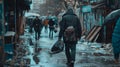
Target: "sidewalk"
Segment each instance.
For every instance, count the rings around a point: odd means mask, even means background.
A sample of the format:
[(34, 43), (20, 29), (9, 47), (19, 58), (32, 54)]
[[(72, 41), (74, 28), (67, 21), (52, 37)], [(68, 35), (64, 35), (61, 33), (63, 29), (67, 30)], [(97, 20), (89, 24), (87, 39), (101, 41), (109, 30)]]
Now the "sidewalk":
[[(67, 67), (66, 64), (66, 60), (65, 51), (62, 52), (57, 54), (50, 54), (50, 50), (53, 45), (57, 40), (57, 37), (58, 33), (55, 33), (54, 37), (55, 36), (52, 40), (48, 38), (48, 34), (46, 33), (44, 33), (44, 28), (42, 31), (40, 40), (36, 41), (35, 42), (34, 32), (33, 34), (27, 33), (29, 32), (25, 32), (25, 34), (19, 38), (23, 39), (23, 42), (24, 46), (27, 46), (27, 50), (26, 55), (21, 58), (21, 59), (24, 58), (23, 61), (26, 58), (30, 59), (30, 64), (26, 65), (32, 67)], [(110, 54), (109, 52), (106, 48), (106, 51), (105, 48), (101, 48), (101, 45), (103, 45), (99, 43), (95, 43), (81, 42), (79, 41), (76, 48), (77, 48), (76, 51), (77, 49), (76, 56), (75, 67), (120, 67), (120, 64), (114, 64), (113, 59), (112, 51)], [(40, 51), (38, 52), (36, 57), (38, 61), (38, 64), (36, 64), (35, 60), (33, 58), (34, 55), (36, 54), (34, 50), (35, 46), (34, 48), (34, 44), (38, 43), (36, 44), (38, 44), (38, 48), (40, 48)], [(30, 41), (29, 40), (31, 37), (33, 45), (30, 45)], [(27, 29), (25, 30), (27, 31)]]

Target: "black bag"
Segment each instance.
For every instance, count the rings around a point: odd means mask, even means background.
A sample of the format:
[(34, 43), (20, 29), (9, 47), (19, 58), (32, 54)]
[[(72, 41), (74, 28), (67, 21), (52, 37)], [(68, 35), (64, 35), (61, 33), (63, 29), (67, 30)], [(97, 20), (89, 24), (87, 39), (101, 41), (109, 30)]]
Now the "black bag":
[(72, 26), (70, 26), (66, 28), (64, 34), (64, 40), (66, 41), (70, 41), (68, 42), (72, 41), (76, 41), (77, 40), (75, 32), (75, 28)]
[(57, 33), (57, 28), (54, 28), (54, 32)]
[(60, 41), (54, 42), (56, 43), (52, 46), (51, 51), (53, 53), (58, 53), (63, 51), (64, 49), (64, 44), (62, 40)]

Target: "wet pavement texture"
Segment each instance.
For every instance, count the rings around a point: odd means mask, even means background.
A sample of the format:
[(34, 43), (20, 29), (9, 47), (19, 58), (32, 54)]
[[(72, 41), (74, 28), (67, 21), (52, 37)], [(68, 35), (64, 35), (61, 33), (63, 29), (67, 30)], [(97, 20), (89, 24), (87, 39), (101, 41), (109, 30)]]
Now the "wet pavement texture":
[[(35, 40), (35, 33), (29, 33), (27, 28), (26, 30), (25, 28), (25, 32), (24, 35), (20, 36), (21, 40), (22, 40), (22, 44), (24, 44), (24, 46), (27, 46), (27, 51), (26, 55), (21, 58), (25, 58), (23, 59), (27, 58), (30, 59), (30, 63), (24, 66), (37, 67), (67, 67), (66, 62), (67, 62), (66, 60), (65, 51), (55, 54), (51, 54), (50, 52), (51, 48), (53, 45), (57, 40), (58, 32), (56, 33), (54, 33), (54, 37), (55, 38), (51, 39), (47, 36), (50, 34), (44, 32), (44, 27), (41, 33), (41, 38), (39, 40)], [(119, 64), (115, 64), (113, 60), (114, 60), (112, 52), (111, 52), (104, 48), (101, 48), (102, 44), (100, 43), (96, 43), (84, 42), (86, 41), (81, 42), (81, 40), (80, 40), (77, 45), (76, 48), (77, 48), (76, 51), (76, 59), (74, 67), (120, 67), (120, 62)], [(39, 50), (37, 51), (35, 51), (35, 48)]]

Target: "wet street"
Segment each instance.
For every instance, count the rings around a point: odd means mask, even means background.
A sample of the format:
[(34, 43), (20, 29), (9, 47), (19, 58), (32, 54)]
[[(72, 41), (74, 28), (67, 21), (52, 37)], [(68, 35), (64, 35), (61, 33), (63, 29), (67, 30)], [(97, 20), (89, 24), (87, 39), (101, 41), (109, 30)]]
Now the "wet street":
[[(65, 47), (62, 52), (53, 54), (51, 49), (58, 40), (58, 34), (60, 35), (64, 34), (66, 40), (72, 39), (72, 41), (76, 40), (81, 35), (81, 39), (77, 42), (76, 49), (76, 56), (75, 60), (74, 67), (120, 67), (120, 58), (118, 61), (116, 58), (116, 64), (114, 60), (113, 48), (114, 48), (114, 52), (115, 54), (120, 53), (118, 48), (120, 44), (119, 42), (120, 32), (119, 25), (120, 27), (120, 0), (0, 0), (0, 67), (67, 67), (67, 59), (65, 53)], [(54, 28), (53, 38), (49, 35), (49, 31), (53, 30)], [(41, 35), (39, 36), (35, 35), (35, 31), (39, 34)], [(45, 32), (46, 27), (51, 28), (46, 31)], [(59, 30), (59, 26), (61, 29), (61, 34), (59, 34), (60, 28)], [(70, 37), (68, 36), (66, 35), (70, 35)], [(115, 57), (118, 58), (118, 56)]]
[[(36, 67), (67, 67), (66, 62), (66, 60), (65, 51), (61, 52), (62, 53), (52, 54), (50, 52), (51, 48), (53, 45), (57, 40), (58, 31), (57, 33), (54, 33), (54, 37), (55, 38), (51, 39), (48, 37), (48, 33), (45, 33), (44, 31), (44, 27), (41, 33), (41, 37), (40, 39), (36, 41), (35, 38), (34, 33), (31, 34), (29, 33), (27, 28), (26, 27), (24, 35), (20, 36), (21, 42), (25, 47), (26, 45), (27, 50), (26, 55), (21, 58), (25, 58), (23, 59), (27, 58), (30, 59), (30, 64), (29, 64), (25, 66)], [(120, 67), (120, 64), (115, 64), (114, 61), (112, 52), (110, 52), (106, 49), (105, 48), (101, 48), (101, 45), (103, 44), (97, 43), (90, 43), (80, 40), (78, 43), (76, 49), (77, 47), (76, 59), (75, 63), (75, 67)], [(35, 44), (37, 44), (38, 51), (36, 53), (35, 48), (35, 46), (36, 48)], [(35, 60), (36, 59), (38, 60)]]

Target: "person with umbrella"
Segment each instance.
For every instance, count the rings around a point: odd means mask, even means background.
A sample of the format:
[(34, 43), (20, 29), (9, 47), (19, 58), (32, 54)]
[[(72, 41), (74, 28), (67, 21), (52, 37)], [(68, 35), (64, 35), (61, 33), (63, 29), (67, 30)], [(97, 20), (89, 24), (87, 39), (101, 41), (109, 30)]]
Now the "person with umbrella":
[(112, 43), (113, 51), (115, 62), (116, 63), (118, 64), (119, 62), (120, 46), (120, 9), (113, 11), (109, 14), (106, 16), (105, 21), (103, 26), (107, 24), (107, 23), (114, 22), (116, 23), (112, 34)]

